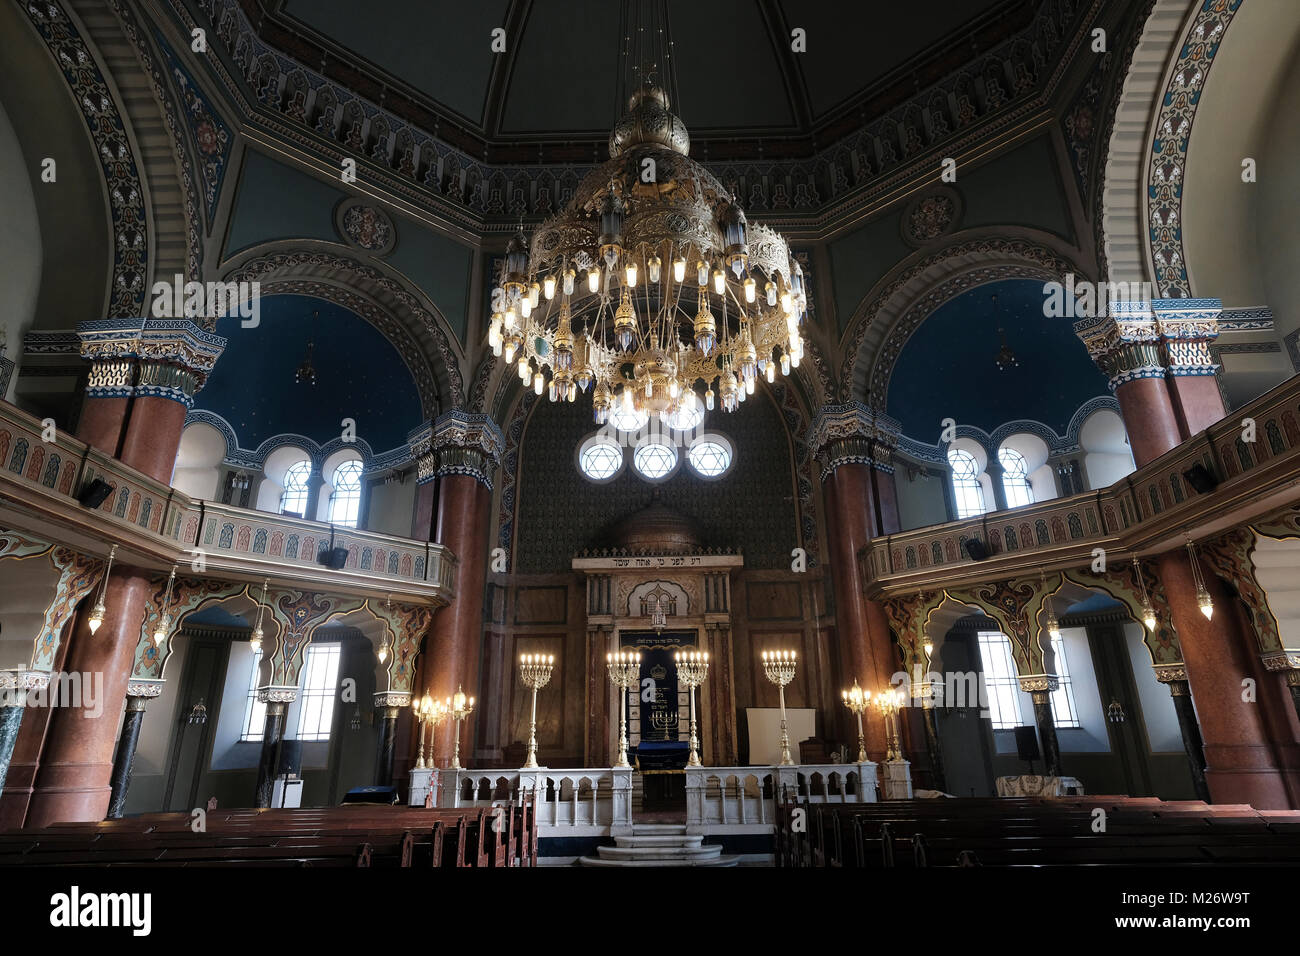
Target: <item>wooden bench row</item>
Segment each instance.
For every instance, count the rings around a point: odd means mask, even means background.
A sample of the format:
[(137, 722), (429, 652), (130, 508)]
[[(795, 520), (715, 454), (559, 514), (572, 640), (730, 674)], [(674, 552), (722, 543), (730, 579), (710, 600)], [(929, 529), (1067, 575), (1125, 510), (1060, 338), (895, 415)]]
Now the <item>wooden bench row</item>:
[(520, 805), (458, 810), (344, 807), (321, 810), (238, 810), (209, 812), (201, 832), (194, 832), (194, 819), (189, 814), (155, 814), (96, 823), (64, 823), (42, 829), (0, 832), (0, 865), (74, 866), (209, 865), (428, 867), (508, 867), (537, 865), (537, 838), (534, 806), (527, 800)]

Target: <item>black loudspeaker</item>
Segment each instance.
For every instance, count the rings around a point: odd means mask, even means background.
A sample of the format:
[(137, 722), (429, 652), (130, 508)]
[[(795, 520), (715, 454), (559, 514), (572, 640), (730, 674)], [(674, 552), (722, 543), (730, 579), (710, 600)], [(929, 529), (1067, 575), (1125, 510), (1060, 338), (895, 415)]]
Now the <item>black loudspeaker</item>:
[(335, 570), (342, 569), (346, 565), (349, 555), (348, 549), (343, 548), (335, 548), (322, 551), (318, 557), (318, 563), (330, 569)]
[(1203, 464), (1198, 463), (1183, 472), (1183, 476), (1191, 487), (1199, 494), (1208, 494), (1214, 491), (1217, 487), (1218, 482), (1210, 470)]
[(277, 775), (290, 774), (297, 776), (301, 775), (302, 755), (302, 741), (297, 739), (282, 739), (281, 744), (278, 765), (276, 771)]
[(81, 489), (77, 496), (79, 503), (84, 507), (91, 509), (98, 508), (111, 493), (113, 489), (109, 484), (98, 478), (94, 478)]
[(1017, 750), (1019, 759), (1029, 762), (1039, 759), (1040, 755), (1036, 732), (1034, 726), (1017, 726), (1015, 731)]
[(976, 561), (980, 561), (984, 560), (990, 555), (986, 544), (982, 541), (978, 539), (970, 539), (965, 542), (965, 548), (971, 558)]

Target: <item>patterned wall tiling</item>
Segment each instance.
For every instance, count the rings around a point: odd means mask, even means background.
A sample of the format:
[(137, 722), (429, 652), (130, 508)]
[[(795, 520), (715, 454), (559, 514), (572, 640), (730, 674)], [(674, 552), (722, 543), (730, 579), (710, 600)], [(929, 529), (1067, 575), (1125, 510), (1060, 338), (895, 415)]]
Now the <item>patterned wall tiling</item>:
[(790, 443), (779, 413), (765, 389), (760, 390), (731, 415), (716, 411), (706, 416), (705, 430), (716, 430), (730, 440), (737, 453), (731, 470), (718, 480), (700, 479), (685, 463), (665, 482), (653, 484), (644, 480), (628, 465), (608, 484), (592, 484), (577, 470), (576, 449), (594, 429), (588, 399), (570, 403), (537, 402), (525, 431), (520, 459), (519, 508), (517, 513), (514, 570), (525, 574), (567, 571), (575, 553), (600, 544), (601, 532), (616, 520), (648, 505), (656, 488), (661, 502), (699, 524), (708, 547), (740, 548), (749, 568), (784, 568), (790, 565), (792, 549), (799, 545)]

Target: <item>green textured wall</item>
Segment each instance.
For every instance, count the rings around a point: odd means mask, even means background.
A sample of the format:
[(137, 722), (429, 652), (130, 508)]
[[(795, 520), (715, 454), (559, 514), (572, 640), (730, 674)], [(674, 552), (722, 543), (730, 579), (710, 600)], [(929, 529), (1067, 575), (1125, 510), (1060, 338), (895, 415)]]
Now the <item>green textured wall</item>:
[(661, 502), (697, 522), (706, 536), (705, 545), (742, 548), (746, 568), (789, 568), (791, 549), (798, 545), (794, 495), (794, 473), (786, 429), (775, 406), (762, 387), (731, 415), (717, 411), (708, 414), (704, 424), (728, 437), (737, 453), (730, 471), (718, 480), (703, 480), (684, 463), (668, 481), (654, 485), (644, 480), (628, 464), (612, 482), (598, 485), (587, 480), (576, 467), (576, 449), (594, 429), (589, 399), (582, 395), (573, 403), (537, 402), (524, 433), (520, 469), (515, 570), (522, 573), (566, 572), (575, 553), (595, 545), (602, 530), (617, 519), (649, 505), (654, 489), (659, 489)]

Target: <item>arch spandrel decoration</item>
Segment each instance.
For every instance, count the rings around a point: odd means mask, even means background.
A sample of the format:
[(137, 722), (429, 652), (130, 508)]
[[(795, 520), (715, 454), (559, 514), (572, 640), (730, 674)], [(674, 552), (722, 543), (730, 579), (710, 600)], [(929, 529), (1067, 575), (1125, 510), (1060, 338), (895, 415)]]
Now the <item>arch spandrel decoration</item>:
[[(1143, 564), (1141, 572), (1146, 589), (1157, 615), (1157, 628), (1152, 632), (1142, 625), (1143, 640), (1158, 678), (1162, 681), (1181, 678), (1182, 654), (1178, 636), (1171, 622), (1170, 612), (1164, 590), (1152, 569)], [(1115, 570), (1110, 569), (1100, 574), (1071, 570), (1063, 571), (1059, 577), (1081, 588), (1104, 593), (1124, 604), (1130, 620), (1141, 623), (1143, 612), (1140, 587), (1132, 564), (1128, 563)]]

